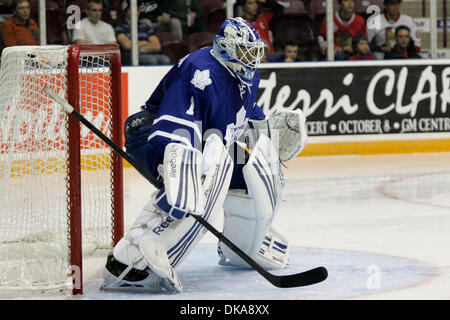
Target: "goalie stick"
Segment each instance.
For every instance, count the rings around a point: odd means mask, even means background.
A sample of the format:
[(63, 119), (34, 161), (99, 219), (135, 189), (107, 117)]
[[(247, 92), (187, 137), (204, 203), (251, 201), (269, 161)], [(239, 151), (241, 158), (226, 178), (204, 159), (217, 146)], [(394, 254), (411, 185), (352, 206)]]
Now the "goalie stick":
[[(287, 275), (275, 275), (270, 273), (263, 268), (210, 224), (201, 216), (191, 214), (191, 216), (232, 250), (248, 264), (267, 280), (276, 287), (285, 288), (306, 286), (318, 283), (324, 281), (328, 275), (327, 269), (323, 267), (319, 267), (295, 274)], [(46, 86), (44, 91), (69, 113), (82, 123), (107, 144), (124, 159), (128, 161), (139, 173), (158, 189), (162, 187), (163, 182), (152, 175), (143, 167), (92, 124), (66, 101), (55, 92)]]

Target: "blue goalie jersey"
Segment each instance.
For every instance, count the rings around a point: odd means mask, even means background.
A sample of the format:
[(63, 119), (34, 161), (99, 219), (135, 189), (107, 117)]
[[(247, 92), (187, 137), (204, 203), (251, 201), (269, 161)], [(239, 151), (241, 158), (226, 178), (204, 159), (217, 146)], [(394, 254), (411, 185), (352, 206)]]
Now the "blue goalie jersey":
[(158, 176), (157, 166), (163, 161), (165, 148), (168, 143), (175, 142), (201, 149), (203, 137), (211, 133), (215, 133), (222, 137), (224, 144), (228, 147), (236, 141), (243, 132), (248, 119), (263, 120), (265, 116), (261, 109), (256, 105), (256, 96), (259, 83), (259, 74), (255, 72), (252, 86), (243, 85), (232, 72), (212, 55), (212, 47), (206, 47), (190, 54), (175, 64), (162, 80), (151, 96), (142, 108), (157, 113), (148, 138), (147, 149), (147, 155), (148, 167), (154, 176)]

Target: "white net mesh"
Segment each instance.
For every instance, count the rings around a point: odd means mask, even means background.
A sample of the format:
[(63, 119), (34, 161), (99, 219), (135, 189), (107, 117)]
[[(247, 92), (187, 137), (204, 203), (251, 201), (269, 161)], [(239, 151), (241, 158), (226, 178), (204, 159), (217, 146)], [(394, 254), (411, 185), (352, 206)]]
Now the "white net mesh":
[[(63, 97), (67, 95), (67, 46), (50, 46), (46, 47), (14, 47), (5, 49), (2, 56), (0, 79), (0, 290), (52, 289), (58, 287), (71, 287), (70, 242), (68, 203), (68, 117), (60, 106), (42, 91), (45, 84)], [(97, 138), (82, 125), (80, 145), (83, 225), (83, 253), (90, 254), (100, 248), (107, 248), (112, 246), (112, 196), (111, 151)], [(109, 61), (106, 56), (81, 55), (79, 71), (81, 112), (109, 137), (111, 137), (111, 94)]]
[[(110, 172), (111, 168), (112, 150), (86, 127), (82, 125), (81, 130), (81, 170), (82, 194), (84, 251), (86, 255), (94, 249), (111, 247), (112, 241), (112, 233), (103, 230), (111, 230), (113, 220), (111, 207), (113, 202), (111, 198), (113, 191), (113, 185)], [(111, 112), (112, 94), (110, 82), (110, 76), (109, 60), (107, 56), (97, 55), (99, 56), (84, 55), (80, 57), (80, 99), (81, 113), (93, 124), (111, 139)]]

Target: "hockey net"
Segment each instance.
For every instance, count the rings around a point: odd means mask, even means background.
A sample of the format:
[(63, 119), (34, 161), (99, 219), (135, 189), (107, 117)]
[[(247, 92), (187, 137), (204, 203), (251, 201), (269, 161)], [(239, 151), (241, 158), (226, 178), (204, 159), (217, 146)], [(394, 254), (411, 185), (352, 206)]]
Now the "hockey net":
[(42, 91), (47, 86), (65, 98), (100, 130), (117, 144), (121, 145), (121, 117), (120, 54), (116, 46), (105, 45), (101, 46), (56, 46), (16, 47), (7, 48), (3, 51), (0, 74), (0, 291), (21, 291), (72, 288), (74, 293), (82, 292), (82, 257), (110, 249), (122, 235), (122, 162), (108, 146), (64, 112), (61, 107)]

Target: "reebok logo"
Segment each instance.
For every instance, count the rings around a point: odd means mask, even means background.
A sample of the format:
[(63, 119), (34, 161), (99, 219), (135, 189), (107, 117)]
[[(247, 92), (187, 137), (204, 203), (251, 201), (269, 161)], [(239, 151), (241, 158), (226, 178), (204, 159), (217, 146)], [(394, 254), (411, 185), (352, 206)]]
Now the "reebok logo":
[(131, 123), (131, 127), (133, 128), (137, 128), (136, 127), (141, 125), (143, 122), (145, 118), (143, 116), (142, 118), (138, 118), (134, 119)]
[(167, 229), (174, 220), (173, 218), (169, 216), (164, 220), (157, 226), (152, 230), (155, 234), (160, 235)]
[(178, 148), (177, 148), (174, 143), (171, 148), (170, 153), (171, 154), (169, 162), (170, 162), (170, 177), (175, 178), (177, 177), (177, 156)]
[(126, 127), (125, 131), (128, 132), (131, 130), (129, 129), (134, 129), (141, 126), (144, 123), (145, 117), (140, 117), (142, 118), (136, 118), (131, 121), (131, 123), (129, 122), (126, 123)]

